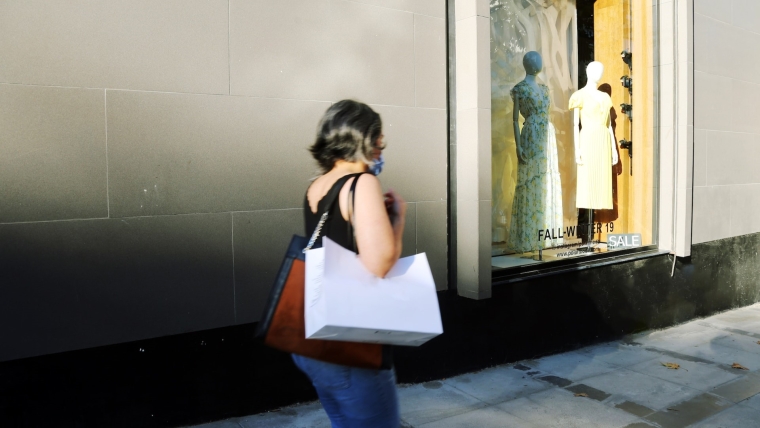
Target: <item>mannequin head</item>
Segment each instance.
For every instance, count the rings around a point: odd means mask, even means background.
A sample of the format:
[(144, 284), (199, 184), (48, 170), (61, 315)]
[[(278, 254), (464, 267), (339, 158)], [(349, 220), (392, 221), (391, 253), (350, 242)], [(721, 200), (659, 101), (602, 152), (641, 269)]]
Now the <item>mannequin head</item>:
[(597, 83), (601, 80), (604, 70), (603, 64), (597, 61), (592, 61), (594, 62), (589, 63), (586, 69), (586, 75), (589, 83), (593, 82), (595, 88)]
[(523, 60), (523, 64), (527, 74), (530, 75), (536, 75), (542, 71), (543, 65), (542, 57), (538, 52), (534, 51), (530, 51), (525, 54)]

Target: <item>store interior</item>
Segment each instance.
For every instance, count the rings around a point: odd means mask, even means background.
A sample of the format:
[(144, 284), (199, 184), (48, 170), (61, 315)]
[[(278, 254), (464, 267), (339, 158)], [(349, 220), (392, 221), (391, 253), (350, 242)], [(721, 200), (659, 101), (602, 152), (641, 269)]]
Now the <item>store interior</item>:
[(636, 47), (652, 45), (651, 11), (630, 0), (493, 0), (491, 4), (492, 156), (492, 268), (503, 269), (547, 263), (653, 244), (654, 158), (652, 83), (652, 52)]

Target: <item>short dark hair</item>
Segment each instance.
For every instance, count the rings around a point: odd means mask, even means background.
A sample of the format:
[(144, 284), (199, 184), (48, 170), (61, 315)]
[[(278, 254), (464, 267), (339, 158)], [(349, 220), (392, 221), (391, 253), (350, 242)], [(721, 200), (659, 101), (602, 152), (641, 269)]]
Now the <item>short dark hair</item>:
[(332, 105), (325, 113), (318, 126), (316, 140), (309, 150), (323, 172), (330, 171), (337, 160), (356, 161), (362, 161), (371, 166), (373, 162), (373, 144), (381, 137), (382, 127), (380, 115), (367, 105), (353, 100), (342, 100)]

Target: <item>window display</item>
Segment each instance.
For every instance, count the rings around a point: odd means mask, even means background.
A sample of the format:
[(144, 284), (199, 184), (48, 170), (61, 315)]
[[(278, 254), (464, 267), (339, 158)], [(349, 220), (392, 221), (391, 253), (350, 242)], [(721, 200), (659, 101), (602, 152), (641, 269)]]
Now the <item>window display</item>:
[[(513, 125), (518, 163), (518, 171), (512, 207), (512, 219), (507, 243), (509, 248), (523, 252), (555, 246), (562, 243), (562, 238), (547, 240), (536, 240), (534, 231), (560, 229), (563, 221), (562, 200), (562, 189), (559, 171), (556, 141), (556, 132), (550, 120), (550, 92), (547, 86), (536, 82), (536, 77), (543, 68), (542, 58), (538, 52), (532, 51), (525, 54), (523, 62), (526, 73), (526, 78), (516, 84), (510, 92), (513, 103)], [(521, 114), (525, 121), (521, 130), (519, 119)]]
[[(610, 118), (613, 107), (610, 96), (597, 88), (603, 74), (604, 67), (599, 61), (593, 61), (586, 68), (587, 85), (573, 94), (569, 102), (569, 107), (573, 112), (575, 160), (577, 167), (577, 179), (576, 206), (580, 208), (603, 209), (612, 209), (612, 166), (618, 164), (618, 157), (615, 142), (615, 137)], [(581, 121), (585, 125), (583, 130), (579, 129)]]
[[(651, 1), (612, 0), (491, 0), (492, 163), (492, 266), (497, 269), (544, 263), (644, 246), (653, 244), (654, 169), (653, 106), (648, 89), (652, 87)], [(642, 159), (634, 168), (632, 142), (637, 140), (637, 155)], [(633, 98), (639, 100), (634, 123)]]

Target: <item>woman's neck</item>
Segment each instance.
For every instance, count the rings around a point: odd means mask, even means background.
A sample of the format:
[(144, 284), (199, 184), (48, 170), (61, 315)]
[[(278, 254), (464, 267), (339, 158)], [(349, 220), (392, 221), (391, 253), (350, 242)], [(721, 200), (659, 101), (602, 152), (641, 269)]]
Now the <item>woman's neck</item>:
[(593, 81), (589, 80), (586, 85), (585, 88), (597, 90), (597, 81)]
[(534, 84), (536, 83), (536, 74), (527, 74), (524, 80), (529, 83)]
[(342, 160), (338, 160), (333, 167), (328, 173), (341, 176), (348, 174), (358, 173), (367, 171), (367, 165), (360, 161), (351, 162)]

